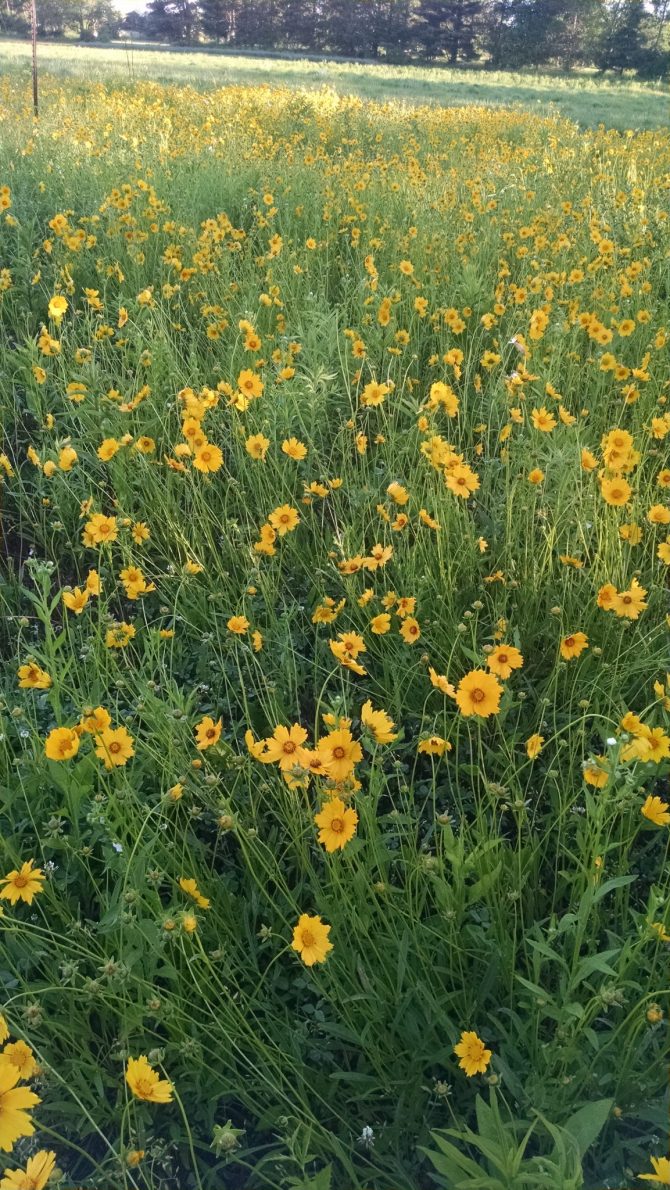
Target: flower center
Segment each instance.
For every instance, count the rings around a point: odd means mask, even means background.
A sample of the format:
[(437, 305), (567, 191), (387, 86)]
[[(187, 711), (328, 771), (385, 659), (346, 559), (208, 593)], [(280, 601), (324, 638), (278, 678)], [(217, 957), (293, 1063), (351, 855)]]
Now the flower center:
[(304, 930), (302, 934), (302, 943), (304, 948), (311, 948), (314, 944), (314, 938), (312, 934), (309, 930)]
[(20, 888), (25, 888), (29, 881), (29, 879), (26, 875), (19, 874), (14, 878), (13, 882), (15, 887)]
[(342, 818), (336, 817), (331, 820), (331, 830), (336, 833), (341, 833), (344, 829), (344, 822)]
[(338, 746), (333, 749), (333, 757), (337, 759), (343, 759), (346, 754), (345, 750), (342, 746)]
[(481, 689), (477, 688), (472, 691), (472, 702), (479, 703), (483, 701), (485, 697), (484, 693)]
[(565, 645), (569, 647), (573, 646), (575, 642), (574, 637), (570, 636), (565, 639)]
[(284, 753), (289, 754), (293, 754), (296, 750), (296, 745), (292, 740), (288, 740), (283, 744), (283, 749)]

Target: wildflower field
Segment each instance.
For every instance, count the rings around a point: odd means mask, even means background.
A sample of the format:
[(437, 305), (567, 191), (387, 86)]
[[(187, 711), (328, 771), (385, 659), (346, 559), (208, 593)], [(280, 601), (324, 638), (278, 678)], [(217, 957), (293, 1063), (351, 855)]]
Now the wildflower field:
[(667, 1133), (670, 765), (670, 314), (670, 134), (581, 130), (572, 122), (507, 109), (403, 107), (318, 91), (43, 79), (41, 119), (33, 121), (29, 89), (8, 76), (0, 84), (0, 368), (3, 582), (0, 801), (0, 1190), (84, 1190), (374, 1190), (575, 1188), (670, 1185)]

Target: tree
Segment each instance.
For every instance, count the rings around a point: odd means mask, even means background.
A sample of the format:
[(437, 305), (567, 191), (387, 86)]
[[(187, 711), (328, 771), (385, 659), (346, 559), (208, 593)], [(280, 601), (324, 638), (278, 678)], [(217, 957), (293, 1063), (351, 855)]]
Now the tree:
[(177, 43), (182, 42), (191, 42), (195, 39), (199, 23), (199, 15), (195, 0), (151, 0), (147, 7), (146, 22), (148, 36), (159, 39)]
[(483, 0), (419, 0), (412, 18), (412, 25), (418, 48), (426, 57), (438, 57), (446, 54), (454, 65), (459, 58), (472, 59), (477, 57), (476, 42), (482, 26), (483, 10)]
[(620, 72), (627, 69), (637, 69), (643, 62), (645, 51), (643, 29), (646, 14), (643, 0), (610, 0), (605, 5), (603, 11), (604, 21), (600, 39), (595, 56), (596, 65), (603, 70), (614, 70)]

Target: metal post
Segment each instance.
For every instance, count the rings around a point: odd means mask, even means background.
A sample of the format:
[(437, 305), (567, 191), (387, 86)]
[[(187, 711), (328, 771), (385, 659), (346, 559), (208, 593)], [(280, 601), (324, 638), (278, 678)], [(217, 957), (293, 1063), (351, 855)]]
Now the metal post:
[(37, 21), (36, 0), (31, 0), (31, 24), (32, 46), (32, 72), (33, 94), (33, 104), (35, 117), (39, 116), (38, 101), (37, 51)]

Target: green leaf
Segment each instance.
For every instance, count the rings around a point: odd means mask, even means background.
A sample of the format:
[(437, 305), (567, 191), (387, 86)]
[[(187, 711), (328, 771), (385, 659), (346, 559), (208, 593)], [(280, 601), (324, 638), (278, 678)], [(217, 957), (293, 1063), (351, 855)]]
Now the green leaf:
[(605, 1125), (610, 1114), (614, 1100), (610, 1098), (594, 1101), (586, 1104), (572, 1115), (564, 1125), (564, 1129), (575, 1140), (581, 1158), (597, 1138)]

